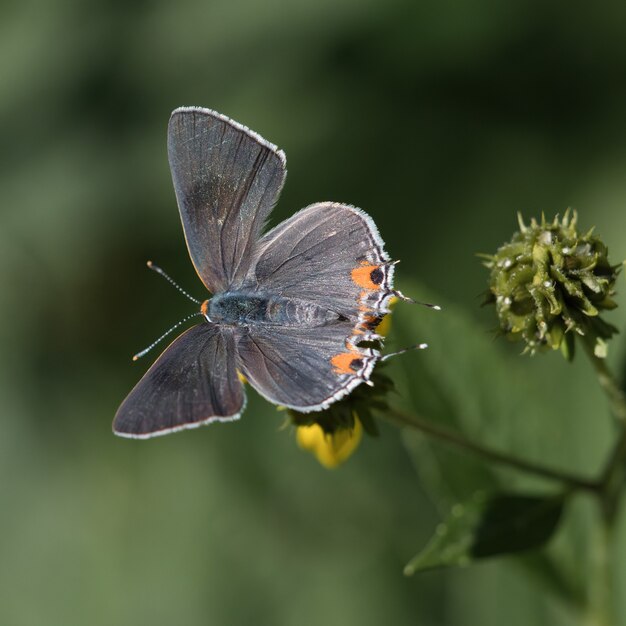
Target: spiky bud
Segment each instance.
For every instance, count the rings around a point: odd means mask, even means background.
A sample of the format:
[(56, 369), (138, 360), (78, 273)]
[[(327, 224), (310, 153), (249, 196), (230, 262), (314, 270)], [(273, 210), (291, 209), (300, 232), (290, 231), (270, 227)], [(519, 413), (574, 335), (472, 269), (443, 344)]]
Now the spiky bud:
[(540, 222), (533, 218), (527, 227), (518, 213), (519, 231), (493, 255), (483, 255), (486, 267), (491, 270), (487, 303), (495, 304), (501, 331), (508, 339), (525, 341), (525, 351), (533, 354), (539, 351), (560, 348), (568, 359), (573, 358), (574, 338), (576, 334), (586, 338), (594, 348), (597, 356), (605, 356), (606, 340), (618, 330), (603, 320), (599, 313), (617, 307), (613, 299), (616, 278), (622, 266), (609, 264), (606, 245), (590, 230), (582, 235), (577, 229), (577, 213), (568, 209), (562, 218), (556, 217), (548, 223), (543, 215)]

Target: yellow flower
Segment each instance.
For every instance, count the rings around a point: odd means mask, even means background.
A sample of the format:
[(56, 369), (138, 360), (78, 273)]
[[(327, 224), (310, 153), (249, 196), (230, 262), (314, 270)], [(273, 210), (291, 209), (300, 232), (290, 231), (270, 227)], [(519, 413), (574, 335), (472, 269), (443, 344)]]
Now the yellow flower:
[(325, 433), (322, 427), (316, 423), (309, 425), (298, 426), (296, 434), (298, 445), (303, 449), (311, 452), (323, 466), (329, 469), (335, 468), (348, 459), (358, 446), (362, 436), (363, 428), (357, 416), (354, 413), (354, 428), (339, 428), (331, 433)]

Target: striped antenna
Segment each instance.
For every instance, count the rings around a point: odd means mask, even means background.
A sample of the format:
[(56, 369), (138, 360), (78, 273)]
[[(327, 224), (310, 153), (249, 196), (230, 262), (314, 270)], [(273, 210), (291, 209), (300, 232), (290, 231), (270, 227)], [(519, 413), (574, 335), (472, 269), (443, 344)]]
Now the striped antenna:
[(393, 295), (403, 301), (412, 304), (417, 304), (439, 311), (442, 309), (439, 305), (418, 301), (412, 298), (405, 295), (399, 290), (393, 290)]
[(381, 357), (379, 361), (385, 361), (395, 356), (414, 350), (419, 350), (426, 349), (429, 345), (425, 343), (420, 343), (422, 344), (417, 344), (395, 352), (389, 353)]
[[(399, 290), (395, 290), (391, 293), (396, 297), (401, 300), (411, 304), (417, 304), (439, 311), (442, 309), (439, 305), (418, 301), (412, 298), (405, 295)], [(394, 266), (401, 262), (399, 259), (392, 262), (387, 263), (388, 266)]]
[(202, 312), (196, 312), (186, 317), (178, 322), (174, 325), (156, 340), (146, 348), (133, 356), (131, 360), (135, 361), (144, 356), (157, 345), (166, 337), (181, 325), (194, 317), (198, 316), (202, 316)]
[(163, 277), (180, 292), (185, 296), (192, 301), (197, 304), (201, 304), (201, 302), (190, 295), (171, 278), (166, 272), (149, 260), (147, 263), (147, 267), (152, 270), (159, 274)]

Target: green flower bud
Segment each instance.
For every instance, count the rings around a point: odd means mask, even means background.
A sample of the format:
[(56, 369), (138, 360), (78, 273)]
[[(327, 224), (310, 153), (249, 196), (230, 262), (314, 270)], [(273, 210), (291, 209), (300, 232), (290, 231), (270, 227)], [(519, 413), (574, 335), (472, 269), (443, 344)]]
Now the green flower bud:
[(523, 340), (526, 344), (524, 352), (534, 353), (551, 349), (561, 349), (567, 358), (572, 359), (575, 333), (584, 337), (594, 345), (598, 357), (606, 353), (606, 340), (618, 330), (600, 318), (600, 312), (617, 307), (613, 299), (615, 282), (622, 265), (613, 266), (609, 263), (607, 246), (591, 230), (583, 234), (577, 230), (577, 213), (568, 209), (562, 218), (556, 217), (549, 224), (543, 215), (540, 223), (533, 218), (528, 227), (518, 213), (519, 231), (493, 255), (482, 255), (485, 260), (484, 265), (491, 270), (487, 303), (495, 304), (502, 334), (513, 340)]

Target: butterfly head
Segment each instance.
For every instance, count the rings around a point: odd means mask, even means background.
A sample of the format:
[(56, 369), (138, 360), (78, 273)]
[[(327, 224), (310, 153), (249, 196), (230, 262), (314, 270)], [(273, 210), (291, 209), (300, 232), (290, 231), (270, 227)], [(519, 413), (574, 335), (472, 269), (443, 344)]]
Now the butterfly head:
[(210, 300), (208, 299), (201, 303), (200, 312), (205, 318), (206, 320), (210, 322), (212, 321), (209, 316), (209, 310)]

